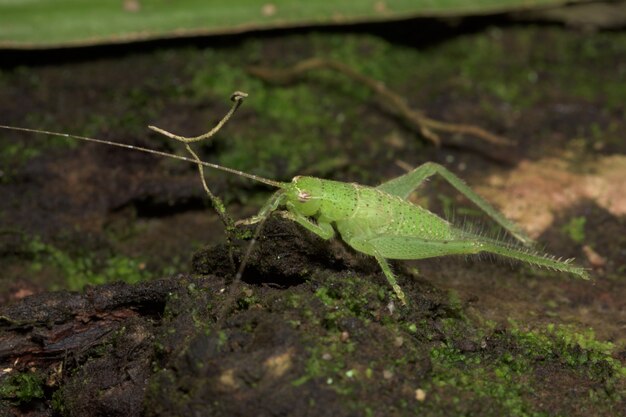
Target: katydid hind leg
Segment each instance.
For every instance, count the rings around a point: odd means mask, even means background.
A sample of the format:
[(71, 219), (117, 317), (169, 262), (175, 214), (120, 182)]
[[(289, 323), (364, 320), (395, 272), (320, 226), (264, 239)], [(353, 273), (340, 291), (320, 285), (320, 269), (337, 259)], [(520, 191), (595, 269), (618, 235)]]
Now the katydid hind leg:
[(549, 255), (543, 255), (521, 247), (514, 247), (478, 237), (475, 239), (467, 240), (431, 241), (408, 236), (378, 235), (359, 242), (349, 242), (356, 248), (361, 247), (386, 258), (393, 259), (415, 260), (448, 255), (468, 255), (482, 253), (489, 253), (516, 260), (533, 265), (576, 275), (584, 279), (588, 279), (588, 273), (582, 268), (572, 264), (570, 260), (561, 260)]
[(353, 239), (348, 243), (356, 249), (365, 253), (375, 256), (377, 254), (387, 259), (404, 260), (413, 260), (424, 259), (449, 255), (468, 254), (475, 254), (480, 252), (480, 244), (475, 241), (439, 241), (427, 240), (411, 236), (386, 235), (382, 234), (359, 239)]
[(451, 185), (489, 216), (493, 220), (510, 233), (518, 240), (526, 245), (532, 244), (532, 241), (520, 227), (507, 219), (490, 204), (475, 192), (461, 179), (449, 170), (443, 166), (432, 162), (427, 162), (408, 173), (381, 184), (377, 188), (390, 194), (398, 196), (405, 199), (423, 182), (428, 178), (435, 174), (439, 174)]
[(407, 199), (408, 197), (422, 182), (433, 174), (428, 166), (429, 162), (416, 168), (412, 171), (400, 176), (383, 183), (376, 187), (378, 189), (390, 194), (395, 195), (403, 199)]

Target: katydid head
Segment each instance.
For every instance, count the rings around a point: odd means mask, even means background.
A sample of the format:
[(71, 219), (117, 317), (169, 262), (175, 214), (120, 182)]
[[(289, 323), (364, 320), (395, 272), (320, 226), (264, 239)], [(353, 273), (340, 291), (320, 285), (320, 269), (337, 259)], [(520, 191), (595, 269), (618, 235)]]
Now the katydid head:
[(292, 182), (285, 187), (286, 202), (290, 203), (293, 205), (297, 212), (305, 216), (311, 216), (315, 214), (319, 211), (321, 203), (320, 197), (322, 194), (322, 181), (318, 178), (303, 176), (297, 176), (292, 179)]

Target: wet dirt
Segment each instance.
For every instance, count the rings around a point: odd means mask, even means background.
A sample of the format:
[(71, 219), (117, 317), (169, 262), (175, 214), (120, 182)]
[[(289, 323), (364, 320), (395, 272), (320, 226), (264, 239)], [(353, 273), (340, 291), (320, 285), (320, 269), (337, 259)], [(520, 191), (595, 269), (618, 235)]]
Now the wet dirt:
[[(226, 306), (234, 270), (222, 227), (207, 205), (194, 167), (155, 157), (92, 144), (74, 144), (2, 130), (0, 137), (3, 154), (20, 142), (3, 161), (0, 189), (0, 396), (0, 415), (138, 416), (193, 415), (298, 415), (449, 416), (619, 415), (626, 409), (625, 224), (620, 183), (626, 141), (616, 133), (624, 125), (623, 111), (605, 108), (602, 97), (580, 99), (551, 85), (532, 107), (514, 107), (478, 88), (465, 95), (453, 91), (465, 82), (460, 76), (420, 87), (421, 79), (401, 74), (409, 102), (442, 119), (480, 124), (521, 142), (508, 165), (459, 148), (437, 149), (423, 144), (382, 107), (342, 81), (314, 77), (306, 82), (322, 98), (336, 89), (359, 105), (341, 130), (318, 131), (333, 151), (345, 153), (350, 163), (339, 164), (329, 177), (366, 182), (400, 175), (403, 163), (413, 166), (430, 159), (447, 165), (512, 218), (519, 221), (551, 253), (573, 258), (592, 271), (592, 283), (554, 273), (485, 259), (446, 258), (393, 264), (410, 304), (406, 309), (397, 304), (376, 262), (347, 248), (339, 241), (326, 242), (277, 217), (269, 219), (250, 258), (242, 283)], [(308, 48), (331, 52), (346, 34), (325, 34), (330, 40), (299, 33), (257, 41), (238, 38), (218, 46), (92, 57), (2, 71), (0, 103), (3, 124), (47, 128), (177, 152), (176, 147), (142, 127), (150, 122), (177, 132), (201, 132), (228, 110), (227, 98), (209, 90), (204, 97), (190, 99), (189, 68), (207, 58), (199, 50), (232, 51), (234, 61), (247, 51), (260, 49), (272, 64), (290, 64)], [(107, 284), (87, 287), (83, 292), (47, 292), (51, 288), (66, 288), (68, 258), (97, 266), (118, 255), (141, 261), (135, 265), (154, 279), (136, 284)], [(209, 173), (213, 192), (225, 196), (234, 218), (249, 216), (267, 195), (261, 187)], [(540, 27), (518, 34), (519, 28), (499, 28), (496, 36), (485, 26), (474, 35), (523, 54), (527, 37), (553, 43), (562, 29)], [(458, 211), (476, 215), (450, 187), (435, 178), (421, 191), (418, 201), (441, 213), (449, 195)], [(224, 137), (256, 133), (271, 138), (262, 110), (244, 105)], [(618, 57), (599, 68), (597, 80), (619, 78), (624, 64)], [(220, 139), (200, 151), (212, 161), (231, 150)], [(372, 59), (372, 39), (350, 37), (362, 59)], [(345, 137), (361, 125), (378, 140), (352, 144)], [(277, 172), (292, 176), (286, 156), (275, 156)], [(248, 242), (243, 240), (232, 255), (236, 266)], [(467, 35), (460, 27), (445, 35), (450, 41)], [(395, 48), (406, 48), (407, 40), (385, 39)], [(326, 113), (348, 111), (322, 101)], [(22, 374), (42, 389), (27, 391)], [(258, 85), (262, 94), (279, 93), (270, 87)], [(568, 35), (582, 43), (585, 35), (571, 31)], [(557, 77), (559, 72), (543, 71), (540, 77)], [(33, 240), (48, 246), (34, 250)], [(313, 167), (314, 174), (330, 168)]]

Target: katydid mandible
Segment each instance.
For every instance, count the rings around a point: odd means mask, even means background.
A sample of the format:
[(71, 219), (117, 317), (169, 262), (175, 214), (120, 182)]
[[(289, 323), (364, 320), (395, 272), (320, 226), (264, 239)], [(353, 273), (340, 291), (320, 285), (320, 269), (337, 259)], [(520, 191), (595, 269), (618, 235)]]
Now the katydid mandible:
[[(519, 227), (507, 219), (485, 200), (473, 191), (458, 177), (443, 166), (428, 162), (403, 175), (375, 187), (305, 176), (296, 176), (289, 182), (275, 181), (226, 167), (202, 161), (189, 147), (190, 143), (210, 138), (224, 125), (247, 95), (243, 93), (235, 93), (232, 98), (235, 103), (227, 115), (209, 133), (191, 138), (179, 136), (153, 126), (148, 126), (153, 130), (184, 143), (193, 158), (189, 158), (121, 143), (55, 132), (0, 125), (0, 128), (65, 137), (111, 145), (191, 162), (199, 166), (203, 185), (211, 200), (215, 198), (209, 190), (201, 167), (207, 167), (239, 175), (278, 188), (257, 215), (239, 223), (252, 224), (264, 221), (275, 210), (283, 217), (293, 221), (325, 240), (331, 239), (337, 233), (345, 243), (357, 251), (375, 257), (400, 302), (406, 304), (406, 297), (389, 265), (388, 260), (413, 260), (444, 256), (486, 253), (494, 254), (535, 265), (573, 274), (585, 279), (589, 278), (586, 270), (573, 264), (572, 259), (562, 260), (547, 254), (543, 255), (522, 246), (532, 242)], [(407, 201), (409, 195), (427, 179), (437, 173), (521, 243), (516, 245), (485, 237), (457, 226), (424, 208)]]

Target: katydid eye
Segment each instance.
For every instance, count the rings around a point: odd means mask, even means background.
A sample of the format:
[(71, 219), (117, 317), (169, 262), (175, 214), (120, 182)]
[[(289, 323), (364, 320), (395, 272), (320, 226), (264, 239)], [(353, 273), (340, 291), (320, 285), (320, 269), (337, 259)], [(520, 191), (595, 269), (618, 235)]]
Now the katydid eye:
[(297, 197), (299, 201), (303, 203), (306, 202), (311, 199), (311, 194), (305, 191), (299, 191)]

